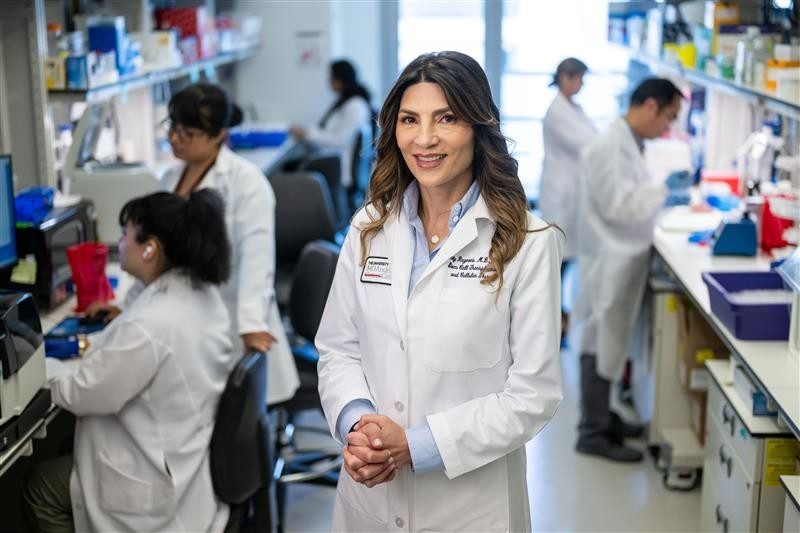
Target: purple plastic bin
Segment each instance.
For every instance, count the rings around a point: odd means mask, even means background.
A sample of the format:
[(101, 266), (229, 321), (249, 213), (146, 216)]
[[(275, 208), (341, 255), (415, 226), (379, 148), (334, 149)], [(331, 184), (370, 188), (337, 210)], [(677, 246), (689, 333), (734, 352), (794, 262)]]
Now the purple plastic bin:
[(778, 273), (770, 271), (753, 271), (749, 272), (703, 272), (702, 277), (709, 290), (711, 310), (737, 339), (746, 340), (779, 341), (788, 339), (790, 323), (790, 304), (738, 304), (730, 300), (730, 294), (744, 290), (775, 289), (785, 289), (785, 284)]

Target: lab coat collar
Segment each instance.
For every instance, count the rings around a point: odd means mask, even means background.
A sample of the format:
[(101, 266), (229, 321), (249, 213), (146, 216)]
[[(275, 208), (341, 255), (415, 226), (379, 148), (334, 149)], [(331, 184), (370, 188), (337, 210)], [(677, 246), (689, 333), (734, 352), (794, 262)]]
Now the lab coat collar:
[[(224, 183), (219, 178), (230, 173), (235, 155), (225, 144), (223, 144), (214, 163), (204, 177), (197, 188), (197, 190), (207, 188), (224, 189)], [(163, 187), (170, 192), (174, 192), (186, 167), (186, 163), (180, 160), (164, 178)]]
[[(399, 209), (397, 216), (389, 218), (385, 224), (384, 229), (391, 244), (390, 261), (392, 272), (392, 296), (400, 332), (405, 332), (407, 324), (406, 310), (408, 297), (408, 286), (411, 273), (413, 254), (413, 244), (409, 227), (409, 221), (404, 209)], [(418, 283), (423, 280), (457, 253), (477, 238), (479, 230), (479, 225), (489, 224), (494, 225), (494, 218), (490, 213), (482, 195), (479, 195), (475, 203), (467, 212), (448, 237), (437, 254), (424, 271)]]

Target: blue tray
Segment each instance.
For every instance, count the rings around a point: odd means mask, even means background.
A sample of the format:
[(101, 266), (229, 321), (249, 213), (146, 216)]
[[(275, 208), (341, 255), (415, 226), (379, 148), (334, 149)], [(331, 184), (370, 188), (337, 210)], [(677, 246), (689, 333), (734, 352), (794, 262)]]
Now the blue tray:
[(790, 304), (738, 304), (730, 300), (731, 293), (746, 290), (773, 289), (785, 289), (782, 278), (774, 271), (752, 271), (750, 272), (703, 272), (702, 278), (709, 290), (711, 310), (737, 339), (772, 341), (788, 340), (790, 323)]
[(229, 134), (229, 140), (233, 149), (249, 149), (261, 147), (277, 147), (283, 144), (288, 136), (288, 131), (247, 130), (232, 130)]

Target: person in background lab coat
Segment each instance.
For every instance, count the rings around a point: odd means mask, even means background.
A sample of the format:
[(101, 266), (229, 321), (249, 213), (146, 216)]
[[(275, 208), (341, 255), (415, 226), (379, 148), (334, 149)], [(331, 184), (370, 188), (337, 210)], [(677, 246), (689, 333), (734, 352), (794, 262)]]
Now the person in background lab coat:
[(74, 372), (54, 379), (50, 384), (53, 403), (77, 415), (73, 455), (41, 464), (30, 478), (22, 494), (27, 514), (35, 531), (222, 531), (227, 523), (228, 507), (215, 497), (209, 465), (209, 446), (219, 399), (239, 352), (231, 346), (227, 310), (217, 287), (230, 276), (230, 247), (225, 230), (222, 197), (207, 189), (184, 198), (165, 192), (130, 200), (121, 211), (122, 236), (119, 243), (120, 266), (146, 286), (138, 298), (101, 332), (91, 338), (91, 345)]
[(531, 528), (527, 494), (525, 444), (550, 420), (562, 398), (559, 352), (560, 266), (563, 241), (560, 231), (527, 212), (527, 201), (517, 173), (517, 162), (510, 157), (486, 76), (475, 60), (456, 51), (421, 55), (407, 66), (389, 93), (381, 113), (377, 165), (370, 184), (369, 204), (356, 215), (344, 244), (316, 340), (319, 351), (319, 391), (333, 437), (346, 444), (333, 515), (332, 531), (525, 531)]
[(370, 92), (359, 82), (354, 65), (346, 60), (337, 60), (330, 64), (330, 85), (336, 96), (336, 100), (324, 114), (317, 127), (308, 128), (298, 125), (290, 126), (290, 132), (297, 140), (310, 142), (315, 148), (339, 152), (341, 163), (341, 173), (340, 177), (343, 188), (352, 194), (354, 187), (358, 185), (353, 183), (352, 162), (357, 134), (363, 126), (369, 124), (372, 119), (372, 110), (370, 104)]
[(583, 155), (580, 168), (581, 200), (579, 231), (579, 263), (582, 281), (576, 314), (586, 320), (581, 341), (581, 418), (576, 448), (578, 452), (600, 456), (616, 461), (633, 462), (643, 459), (639, 451), (625, 445), (624, 439), (641, 436), (643, 427), (627, 423), (609, 409), (610, 383), (621, 377), (646, 283), (655, 219), (671, 189), (686, 188), (692, 182), (687, 172), (669, 175), (666, 183), (654, 179), (647, 169), (643, 153), (645, 140), (660, 137), (679, 114), (682, 98), (679, 90), (669, 79), (651, 78), (642, 82), (633, 92), (627, 114), (613, 122), (608, 129), (592, 141)]
[[(544, 155), (540, 186), (539, 208), (544, 219), (557, 225), (564, 230), (567, 237), (562, 268), (562, 277), (567, 267), (577, 254), (577, 230), (579, 179), (578, 171), (581, 152), (597, 133), (592, 122), (582, 109), (573, 99), (583, 86), (583, 78), (588, 68), (583, 62), (570, 56), (559, 63), (551, 85), (558, 87), (558, 91), (546, 113), (543, 122)], [(562, 337), (567, 333), (569, 316), (566, 310), (562, 310)]]
[[(268, 404), (274, 404), (291, 399), (299, 385), (298, 374), (278, 309), (274, 288), (275, 266), (275, 198), (272, 188), (261, 170), (245, 159), (231, 151), (224, 143), (228, 128), (238, 125), (242, 119), (241, 109), (230, 101), (224, 90), (212, 84), (198, 83), (188, 87), (173, 96), (169, 104), (169, 140), (174, 154), (181, 162), (169, 170), (161, 180), (162, 189), (186, 196), (197, 189), (210, 188), (219, 191), (225, 202), (225, 220), (232, 247), (232, 277), (222, 288), (222, 295), (231, 315), (231, 337), (235, 348), (240, 354), (250, 350), (268, 352)], [(111, 311), (112, 318), (119, 310), (107, 305), (98, 304), (87, 310), (87, 315), (100, 310)], [(134, 286), (126, 297), (125, 306), (134, 301), (142, 287)]]

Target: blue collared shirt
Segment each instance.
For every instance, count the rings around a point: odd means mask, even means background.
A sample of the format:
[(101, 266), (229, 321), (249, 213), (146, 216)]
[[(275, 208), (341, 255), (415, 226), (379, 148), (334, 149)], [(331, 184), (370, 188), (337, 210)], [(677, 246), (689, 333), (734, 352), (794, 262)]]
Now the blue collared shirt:
[[(403, 197), (403, 209), (409, 221), (413, 244), (413, 260), (408, 289), (409, 295), (429, 264), (441, 248), (448, 237), (444, 237), (433, 251), (429, 251), (425, 232), (418, 214), (419, 200), (419, 187), (415, 180), (405, 190)], [(425, 423), (406, 430), (406, 435), (412, 462), (412, 466), (417, 474), (444, 467), (442, 459), (429, 426)], [(358, 399), (350, 402), (342, 409), (337, 422), (337, 432), (344, 443), (351, 427), (365, 414), (377, 412), (371, 402), (365, 399)], [(477, 201), (480, 191), (477, 181), (473, 181), (470, 187), (461, 200), (452, 206), (448, 223), (450, 233), (466, 213)]]

